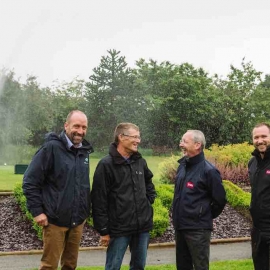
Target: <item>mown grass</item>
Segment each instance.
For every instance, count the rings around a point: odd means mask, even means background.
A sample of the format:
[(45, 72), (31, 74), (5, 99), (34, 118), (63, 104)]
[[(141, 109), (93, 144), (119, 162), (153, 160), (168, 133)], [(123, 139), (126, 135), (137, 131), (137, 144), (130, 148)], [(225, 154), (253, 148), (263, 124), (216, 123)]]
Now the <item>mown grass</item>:
[[(210, 270), (249, 270), (253, 269), (253, 265), (252, 260), (248, 259), (244, 260), (240, 260), (220, 261), (210, 262)], [(148, 270), (176, 270), (176, 266), (174, 265), (156, 265), (154, 266), (146, 266), (145, 269)], [(104, 266), (93, 266), (89, 267), (77, 267), (77, 270), (100, 270), (104, 269)], [(121, 270), (128, 270), (130, 266), (123, 266), (122, 265)], [(37, 270), (37, 268), (33, 269), (31, 270)]]
[[(0, 166), (0, 191), (12, 191), (14, 188), (15, 183), (18, 182), (22, 181), (24, 175), (20, 174), (15, 174), (14, 171), (14, 166)], [(147, 161), (149, 169), (153, 172), (154, 176), (153, 181), (155, 184), (159, 183), (159, 178), (158, 167), (159, 163), (163, 161), (166, 157), (152, 156), (146, 156), (145, 158)], [(100, 158), (93, 157), (95, 158), (90, 158), (90, 181), (92, 182), (94, 172), (98, 162), (99, 162)]]

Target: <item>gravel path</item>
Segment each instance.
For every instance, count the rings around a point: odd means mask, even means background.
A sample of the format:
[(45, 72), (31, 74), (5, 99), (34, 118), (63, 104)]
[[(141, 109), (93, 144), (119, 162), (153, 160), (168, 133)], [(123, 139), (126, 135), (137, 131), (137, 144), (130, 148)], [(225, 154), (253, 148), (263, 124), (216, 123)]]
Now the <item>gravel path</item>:
[[(29, 250), (38, 249), (42, 249), (42, 242), (37, 238), (34, 230), (31, 226), (31, 223), (27, 220), (25, 220), (23, 215), (13, 196), (0, 198), (0, 252)], [(228, 205), (226, 205), (224, 210), (220, 216), (214, 220), (214, 229), (212, 233), (212, 239), (247, 237), (250, 236), (250, 229), (251, 225), (249, 221)], [(84, 229), (81, 245), (83, 247), (98, 246), (99, 236), (90, 226), (86, 225)], [(151, 239), (150, 243), (174, 242), (174, 230), (171, 224), (162, 236)]]

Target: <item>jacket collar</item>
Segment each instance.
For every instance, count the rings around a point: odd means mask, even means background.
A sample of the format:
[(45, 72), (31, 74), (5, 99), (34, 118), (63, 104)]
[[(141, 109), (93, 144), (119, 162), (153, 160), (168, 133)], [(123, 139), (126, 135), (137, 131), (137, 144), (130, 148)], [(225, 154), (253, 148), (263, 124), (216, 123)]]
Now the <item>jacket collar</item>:
[[(109, 154), (113, 159), (114, 163), (119, 164), (123, 164), (128, 162), (117, 150), (117, 144), (112, 142), (109, 148)], [(129, 161), (132, 162), (133, 162), (138, 159), (141, 158), (141, 154), (139, 152), (135, 152), (129, 157)]]
[(177, 161), (180, 163), (184, 163), (189, 166), (189, 165), (193, 165), (198, 163), (204, 160), (205, 159), (204, 157), (204, 153), (202, 150), (202, 152), (195, 156), (190, 158), (185, 156), (179, 160)]
[[(261, 157), (260, 153), (256, 148), (252, 153), (252, 155), (256, 157), (257, 159), (261, 159)], [(264, 159), (270, 159), (270, 147), (268, 147), (264, 155)]]
[[(94, 150), (92, 146), (87, 140), (83, 139), (82, 144), (83, 145), (79, 148), (77, 149), (84, 149), (88, 151), (90, 153), (94, 152)], [(65, 131), (62, 131), (59, 136), (59, 138), (65, 145), (67, 149), (70, 149), (65, 133)]]

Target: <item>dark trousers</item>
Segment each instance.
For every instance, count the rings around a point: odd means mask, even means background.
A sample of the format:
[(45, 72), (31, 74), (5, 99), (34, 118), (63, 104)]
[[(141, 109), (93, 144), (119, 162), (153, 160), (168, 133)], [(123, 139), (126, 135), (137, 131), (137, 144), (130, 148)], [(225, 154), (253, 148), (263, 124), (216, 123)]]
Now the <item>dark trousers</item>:
[(251, 234), (252, 251), (252, 255), (254, 267), (255, 270), (269, 270), (270, 268), (270, 248), (269, 250), (270, 244), (270, 232), (264, 232), (259, 230), (255, 228), (253, 228)]
[(210, 241), (211, 235), (211, 230), (178, 230), (175, 232), (176, 242), (176, 260), (177, 270), (208, 270), (209, 268)]

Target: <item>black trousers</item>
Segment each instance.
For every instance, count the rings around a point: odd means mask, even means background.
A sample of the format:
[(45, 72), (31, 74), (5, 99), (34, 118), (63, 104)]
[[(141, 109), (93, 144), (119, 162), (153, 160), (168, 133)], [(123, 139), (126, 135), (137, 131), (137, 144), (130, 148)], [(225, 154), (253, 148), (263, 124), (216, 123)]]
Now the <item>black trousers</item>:
[(270, 232), (267, 232), (261, 231), (255, 228), (253, 228), (251, 234), (252, 254), (253, 261), (254, 267), (255, 270), (270, 270), (270, 242)]
[(211, 235), (211, 230), (178, 230), (175, 232), (176, 242), (176, 262), (177, 270), (209, 270), (210, 241)]

